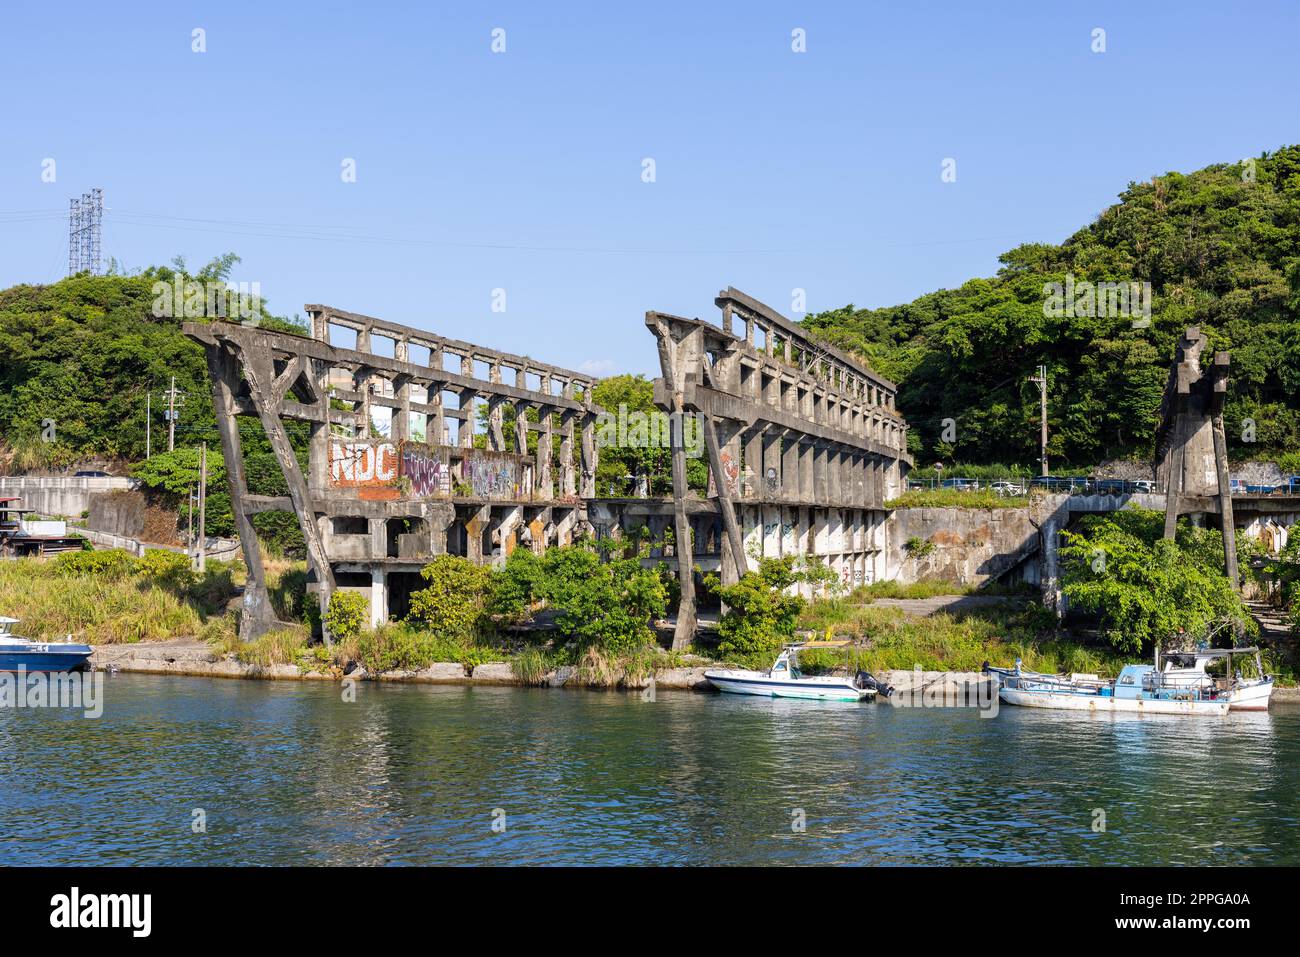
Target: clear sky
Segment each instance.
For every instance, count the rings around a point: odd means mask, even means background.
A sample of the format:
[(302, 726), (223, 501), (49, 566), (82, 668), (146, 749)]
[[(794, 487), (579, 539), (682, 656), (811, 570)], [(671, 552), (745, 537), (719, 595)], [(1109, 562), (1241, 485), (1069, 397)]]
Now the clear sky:
[[(292, 314), (317, 301), (593, 372), (659, 371), (643, 316), (647, 308), (716, 319), (713, 295), (732, 284), (791, 315), (792, 289), (806, 289), (807, 310), (896, 303), (997, 270), (997, 254), (1023, 241), (1059, 241), (1094, 218), (1132, 180), (1234, 160), (1300, 140), (1295, 45), (1300, 29), (1296, 3), (1149, 2), (645, 3), (6, 3), (0, 71), (5, 130), (0, 142), (0, 285), (54, 281), (67, 272), (67, 200), (96, 185), (105, 189), (104, 251), (130, 271), (182, 255), (194, 266), (230, 249), (244, 258), (232, 279), (259, 282), (273, 312)], [(493, 290), (505, 289), (506, 312), (493, 312)], [(55, 159), (55, 183), (42, 182), (44, 160)], [(805, 30), (806, 52), (793, 52), (793, 30)], [(195, 28), (203, 29), (207, 52), (193, 53)], [(1105, 30), (1105, 53), (1093, 52), (1095, 28)], [(955, 159), (955, 183), (940, 176), (947, 158)], [(344, 160), (355, 160), (356, 182), (344, 182)], [(505, 52), (491, 50), (496, 28), (504, 30)], [(654, 182), (643, 182), (644, 159), (654, 160)]]

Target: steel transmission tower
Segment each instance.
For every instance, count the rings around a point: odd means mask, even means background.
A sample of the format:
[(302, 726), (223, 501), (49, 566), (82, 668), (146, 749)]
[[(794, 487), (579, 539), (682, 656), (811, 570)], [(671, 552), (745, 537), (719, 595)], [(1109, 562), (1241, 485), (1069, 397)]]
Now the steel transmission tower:
[(93, 275), (101, 275), (103, 192), (102, 188), (95, 188), (79, 197), (71, 199), (69, 211), (69, 276), (86, 270)]

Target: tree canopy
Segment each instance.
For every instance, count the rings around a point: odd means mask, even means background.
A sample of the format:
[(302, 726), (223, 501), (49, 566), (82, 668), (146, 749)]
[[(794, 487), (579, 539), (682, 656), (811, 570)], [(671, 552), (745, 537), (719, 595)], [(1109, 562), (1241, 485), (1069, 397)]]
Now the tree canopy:
[[(1199, 325), (1214, 349), (1232, 352), (1232, 387), (1225, 416), (1233, 456), (1256, 458), (1300, 446), (1300, 146), (1288, 146), (1254, 160), (1212, 166), (1189, 174), (1171, 173), (1127, 186), (1116, 203), (1061, 244), (1027, 243), (1002, 254), (999, 274), (924, 295), (910, 303), (872, 310), (847, 306), (807, 317), (805, 325), (836, 345), (861, 354), (881, 373), (901, 384), (897, 404), (912, 426), (913, 452), (974, 463), (1033, 461), (1038, 449), (1038, 389), (1026, 381), (1040, 363), (1049, 370), (1049, 455), (1068, 466), (1087, 466), (1113, 456), (1150, 456), (1162, 389), (1177, 340), (1187, 325)], [(1082, 283), (1150, 284), (1149, 314), (1101, 294), (1085, 298)], [(1067, 288), (1081, 292), (1061, 309), (1051, 290)], [(943, 442), (944, 419), (955, 421), (956, 441)], [(1254, 442), (1244, 441), (1246, 418), (1254, 420)]]

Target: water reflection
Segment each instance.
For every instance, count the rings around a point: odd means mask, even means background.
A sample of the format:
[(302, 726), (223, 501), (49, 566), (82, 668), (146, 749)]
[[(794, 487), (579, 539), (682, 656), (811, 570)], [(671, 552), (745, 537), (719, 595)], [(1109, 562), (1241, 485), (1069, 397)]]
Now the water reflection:
[[(1099, 717), (1005, 708), (991, 721), (970, 710), (911, 709), (661, 692), (653, 703), (620, 693), (362, 684), (350, 705), (332, 684), (211, 681), (118, 674), (106, 682), (106, 715), (94, 722), (59, 711), (0, 711), (0, 811), (25, 825), (2, 831), (0, 853), (13, 863), (366, 863), (968, 864), (973, 863), (1299, 863), (1300, 709), (1201, 720), (1120, 715)], [(206, 810), (208, 831), (191, 833), (192, 809)], [(507, 831), (492, 833), (495, 808), (506, 813)], [(1106, 816), (1105, 832), (1091, 828), (1098, 809)], [(807, 829), (791, 829), (799, 814)]]

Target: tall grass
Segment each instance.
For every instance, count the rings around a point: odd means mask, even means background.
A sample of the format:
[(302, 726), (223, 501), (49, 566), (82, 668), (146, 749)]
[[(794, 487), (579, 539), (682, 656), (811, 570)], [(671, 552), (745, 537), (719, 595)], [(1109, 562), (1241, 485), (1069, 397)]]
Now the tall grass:
[(309, 635), (305, 627), (296, 625), (268, 632), (252, 642), (244, 642), (232, 633), (223, 636), (212, 643), (218, 653), (232, 655), (241, 663), (266, 667), (274, 665), (307, 664), (308, 644)]
[[(172, 575), (171, 563), (149, 563), (107, 552), (64, 553), (63, 561), (48, 561), (32, 558), (0, 562), (0, 614), (21, 619), (20, 634), (35, 638), (56, 638), (70, 634), (80, 640), (94, 644), (124, 643), (194, 637), (217, 638), (233, 630), (233, 615), (226, 610), (233, 593), (233, 567), (228, 563), (213, 561), (202, 578)], [(85, 560), (93, 555), (102, 559), (99, 563)]]
[(204, 616), (172, 589), (138, 576), (58, 575), (49, 564), (34, 558), (0, 563), (0, 614), (21, 619), (20, 633), (28, 637), (49, 639), (71, 634), (80, 641), (97, 644), (152, 641), (195, 635), (203, 628)]
[(1001, 496), (990, 490), (983, 489), (971, 491), (939, 488), (941, 489), (910, 490), (885, 503), (885, 508), (917, 508), (950, 507), (988, 509), (1019, 508), (1027, 507), (1031, 502), (1031, 496)]
[(1028, 606), (1024, 610), (996, 608), (957, 614), (937, 614), (922, 618), (909, 616), (898, 609), (819, 601), (806, 611), (799, 624), (834, 636), (858, 639), (862, 644), (854, 650), (853, 666), (874, 670), (909, 670), (919, 665), (924, 670), (978, 671), (985, 661), (997, 667), (1012, 667), (1018, 657), (1026, 669), (1051, 673), (1073, 671), (1115, 675), (1127, 659), (1107, 647), (1086, 645), (1040, 627), (1040, 615)]

